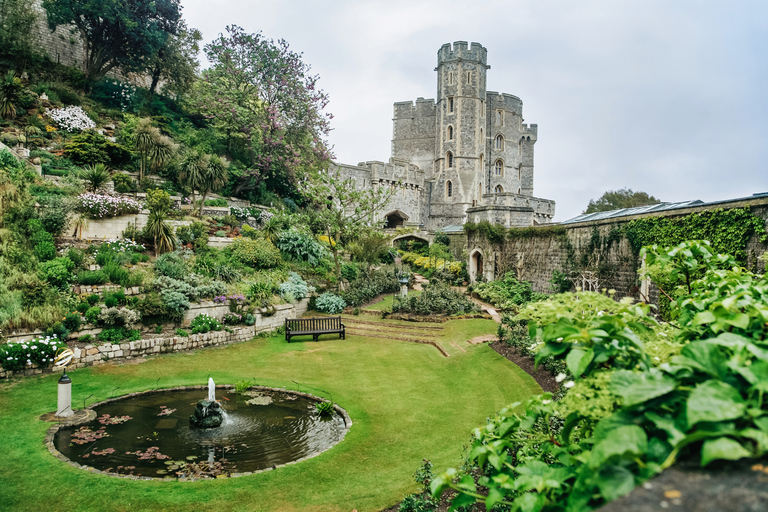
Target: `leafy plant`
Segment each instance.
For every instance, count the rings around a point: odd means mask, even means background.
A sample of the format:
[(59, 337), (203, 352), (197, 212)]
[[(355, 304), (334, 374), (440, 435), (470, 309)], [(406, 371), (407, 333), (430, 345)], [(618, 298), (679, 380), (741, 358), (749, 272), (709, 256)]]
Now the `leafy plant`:
[(253, 384), (251, 379), (246, 380), (240, 380), (235, 383), (235, 392), (237, 395), (241, 395), (247, 391), (251, 388)]
[(277, 248), (285, 255), (287, 260), (291, 260), (309, 263), (311, 265), (316, 265), (322, 259), (326, 252), (322, 245), (310, 236), (301, 232), (291, 229), (280, 234), (276, 243)]
[(296, 272), (290, 272), (289, 275), (288, 281), (279, 285), (278, 290), (279, 294), (285, 299), (289, 295), (294, 299), (288, 303), (305, 298), (309, 293), (314, 292), (314, 288), (308, 286), (306, 282)]
[(192, 321), (190, 326), (192, 334), (206, 333), (212, 330), (217, 331), (221, 330), (222, 327), (218, 320), (206, 314), (198, 314)]
[(485, 283), (478, 283), (474, 286), (473, 291), (477, 292), (480, 298), (499, 308), (508, 309), (525, 304), (532, 301), (543, 300), (547, 295), (533, 292), (530, 282), (518, 281), (514, 272), (508, 272), (502, 279)]
[(257, 269), (268, 268), (272, 268), (278, 266), (282, 261), (279, 250), (269, 241), (256, 239), (249, 239), (241, 237), (237, 237), (231, 245), (233, 257), (242, 262)]
[(436, 282), (425, 286), (423, 293), (419, 295), (412, 295), (402, 299), (396, 299), (393, 303), (392, 312), (406, 312), (420, 315), (443, 314), (451, 315), (469, 313), (475, 312), (479, 311), (479, 307), (473, 302), (460, 293), (454, 290), (444, 283)]
[(347, 305), (344, 299), (330, 292), (325, 292), (317, 297), (315, 304), (317, 311), (328, 314), (340, 314)]
[(98, 323), (101, 312), (101, 307), (93, 306), (87, 310), (84, 316), (88, 322), (95, 325)]
[(91, 192), (95, 193), (107, 183), (110, 179), (111, 175), (107, 167), (102, 163), (97, 163), (95, 164), (86, 166), (82, 170), (79, 177), (88, 184), (87, 189)]
[(176, 336), (185, 337), (187, 337), (189, 334), (186, 330), (178, 328), (175, 332)]
[(316, 402), (315, 404), (317, 412), (321, 416), (331, 416), (334, 412), (334, 405), (333, 401), (329, 400), (330, 401)]

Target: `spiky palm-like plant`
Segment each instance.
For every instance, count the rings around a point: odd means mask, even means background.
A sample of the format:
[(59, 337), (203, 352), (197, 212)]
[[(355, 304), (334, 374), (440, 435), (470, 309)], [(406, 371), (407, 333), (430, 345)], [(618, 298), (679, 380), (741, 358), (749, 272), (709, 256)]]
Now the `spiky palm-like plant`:
[(102, 163), (97, 163), (97, 164), (85, 166), (78, 176), (88, 184), (87, 189), (92, 192), (95, 192), (111, 180), (111, 174), (108, 168)]
[(282, 223), (275, 217), (271, 217), (267, 221), (263, 223), (261, 230), (262, 237), (266, 240), (270, 241), (272, 244), (276, 244), (280, 237), (282, 233), (283, 229)]
[(162, 167), (171, 162), (177, 152), (179, 147), (178, 144), (174, 143), (170, 137), (163, 135), (159, 135), (149, 149), (148, 156), (152, 169), (156, 172), (158, 168)]
[(80, 240), (82, 239), (83, 231), (88, 229), (89, 223), (89, 218), (85, 215), (81, 215), (74, 221), (75, 232)]
[(0, 116), (7, 119), (13, 119), (16, 115), (16, 106), (18, 103), (23, 86), (20, 78), (16, 76), (15, 71), (8, 71), (4, 78), (0, 82)]
[(149, 155), (155, 143), (161, 136), (159, 129), (152, 126), (150, 118), (143, 118), (139, 120), (134, 133), (134, 147), (139, 154), (140, 166), (139, 184), (143, 181), (149, 160)]
[(201, 216), (206, 197), (209, 192), (218, 192), (228, 182), (228, 171), (229, 163), (222, 158), (216, 155), (209, 155), (209, 161), (206, 169), (202, 174), (202, 185), (201, 189), (203, 193), (200, 205), (199, 214)]
[(165, 211), (151, 211), (148, 217), (147, 228), (148, 234), (153, 237), (156, 256), (163, 253), (173, 251), (176, 243), (173, 233), (173, 228), (166, 222), (167, 214)]
[(179, 180), (183, 186), (191, 191), (192, 197), (193, 206), (195, 202), (195, 189), (203, 189), (203, 175), (206, 171), (210, 161), (210, 155), (204, 154), (198, 151), (190, 151), (185, 156), (180, 165)]

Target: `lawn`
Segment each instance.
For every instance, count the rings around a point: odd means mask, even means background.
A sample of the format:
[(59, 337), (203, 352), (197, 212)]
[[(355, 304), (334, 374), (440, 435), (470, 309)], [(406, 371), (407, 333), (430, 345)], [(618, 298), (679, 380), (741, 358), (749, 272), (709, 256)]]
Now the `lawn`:
[[(365, 308), (369, 310), (385, 311), (391, 311), (392, 307), (394, 294), (388, 294), (380, 301)], [(408, 297), (417, 296), (423, 293), (419, 290), (408, 290)]]
[(495, 332), (496, 324), (487, 319), (449, 321), (440, 335), (440, 344), (449, 347), (450, 357), (444, 357), (434, 346), (349, 335), (345, 341), (324, 335), (319, 343), (298, 340), (287, 345), (282, 337), (262, 338), (233, 346), (156, 357), (137, 364), (107, 365), (70, 372), (73, 382), (73, 405), (92, 394), (91, 403), (118, 394), (154, 388), (159, 377), (159, 387), (204, 384), (210, 374), (220, 385), (254, 377), (258, 384), (312, 392), (327, 391), (350, 415), (354, 423), (342, 442), (315, 458), (272, 471), (244, 477), (194, 482), (135, 481), (93, 474), (72, 467), (54, 458), (42, 443), (48, 424), (36, 419), (56, 406), (56, 375), (18, 380), (0, 386), (0, 430), (3, 438), (0, 469), (0, 510), (138, 511), (161, 510), (206, 511), (375, 511), (390, 506), (417, 488), (411, 477), (423, 457), (433, 460), (436, 470), (460, 464), (460, 456), (472, 429), (504, 405), (542, 391), (530, 376), (486, 346), (465, 343), (474, 336)]

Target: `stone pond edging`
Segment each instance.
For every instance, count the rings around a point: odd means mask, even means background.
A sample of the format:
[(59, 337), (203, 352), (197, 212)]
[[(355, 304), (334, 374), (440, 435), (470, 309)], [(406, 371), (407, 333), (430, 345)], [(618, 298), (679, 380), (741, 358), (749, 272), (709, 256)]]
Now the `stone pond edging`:
[[(254, 326), (240, 326), (232, 327), (230, 332), (225, 330), (191, 335), (184, 337), (176, 335), (116, 343), (94, 344), (87, 344), (81, 347), (72, 347), (74, 354), (72, 368), (83, 368), (89, 366), (94, 366), (113, 361), (120, 361), (166, 353), (171, 353), (214, 346), (222, 346), (251, 340), (256, 334), (272, 331), (284, 325), (285, 318), (298, 318), (307, 311), (309, 299), (304, 299), (295, 303), (274, 306), (275, 311), (273, 315), (267, 317), (259, 308), (253, 313), (256, 320)], [(20, 376), (38, 375), (45, 373), (62, 373), (63, 369), (50, 367), (40, 368), (34, 366), (17, 372), (7, 371), (0, 366), (0, 379), (10, 378), (15, 375)], [(194, 311), (193, 317), (203, 312), (219, 318), (229, 310), (227, 306), (202, 305)], [(221, 311), (210, 312), (211, 307)]]
[[(77, 425), (70, 422), (50, 426), (46, 433), (45, 443), (49, 451), (57, 458), (75, 468), (85, 470), (92, 473), (133, 480), (160, 481), (189, 481), (210, 480), (210, 478), (192, 478), (166, 477), (161, 478), (135, 475), (128, 475), (104, 471), (85, 465), (73, 461), (57, 450), (53, 441), (55, 435), (60, 428)], [(345, 427), (343, 435), (334, 443), (323, 450), (311, 453), (299, 459), (260, 470), (230, 474), (229, 478), (251, 475), (273, 470), (301, 462), (314, 457), (329, 450), (338, 444), (345, 438), (353, 423), (346, 410), (334, 403), (334, 410), (344, 419)], [(164, 391), (175, 391), (195, 389), (205, 391), (209, 388), (206, 384), (195, 386), (179, 386), (154, 390), (146, 390), (108, 399), (92, 404), (88, 407), (89, 414), (80, 424), (93, 420), (97, 414), (90, 414), (92, 408), (109, 403), (137, 396)], [(327, 401), (320, 397), (307, 393), (281, 388), (261, 386), (252, 386), (249, 390), (289, 394), (304, 397), (319, 403)], [(217, 385), (216, 389), (234, 389), (233, 385)]]

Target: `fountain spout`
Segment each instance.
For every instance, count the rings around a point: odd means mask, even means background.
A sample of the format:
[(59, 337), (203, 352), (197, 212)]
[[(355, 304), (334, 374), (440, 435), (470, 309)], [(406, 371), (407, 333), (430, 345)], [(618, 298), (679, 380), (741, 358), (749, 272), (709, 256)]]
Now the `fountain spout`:
[(216, 402), (215, 395), (215, 386), (213, 378), (209, 378), (208, 385), (208, 401), (212, 402)]

